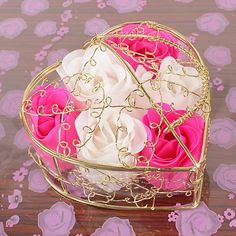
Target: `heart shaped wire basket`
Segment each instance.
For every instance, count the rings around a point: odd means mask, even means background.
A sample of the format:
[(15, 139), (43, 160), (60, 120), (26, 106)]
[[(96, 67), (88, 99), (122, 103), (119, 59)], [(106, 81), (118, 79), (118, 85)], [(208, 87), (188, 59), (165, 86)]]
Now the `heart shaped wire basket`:
[[(57, 62), (41, 71), (29, 84), (25, 91), (20, 114), (23, 124), (32, 144), (28, 152), (40, 168), (49, 184), (58, 192), (68, 198), (84, 203), (100, 207), (116, 209), (148, 209), (155, 210), (184, 209), (196, 207), (200, 203), (206, 162), (206, 153), (208, 140), (210, 107), (209, 73), (195, 47), (182, 35), (173, 29), (157, 23), (148, 21), (131, 22), (115, 26), (85, 43), (83, 49), (77, 51), (78, 61), (74, 62), (66, 59), (61, 62)], [(144, 130), (140, 124), (145, 124), (147, 134), (143, 135)], [(73, 68), (75, 72), (67, 73), (67, 68)], [(62, 91), (60, 96), (53, 90)], [(41, 127), (47, 127), (47, 131)]]

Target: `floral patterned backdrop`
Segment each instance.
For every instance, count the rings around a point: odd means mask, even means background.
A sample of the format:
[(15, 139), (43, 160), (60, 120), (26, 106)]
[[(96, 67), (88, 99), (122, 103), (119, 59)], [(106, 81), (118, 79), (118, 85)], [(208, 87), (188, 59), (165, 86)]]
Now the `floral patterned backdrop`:
[[(175, 226), (175, 230), (168, 234), (188, 236), (195, 235), (201, 236), (214, 234), (219, 235), (235, 235), (236, 229), (236, 163), (235, 159), (236, 145), (236, 92), (235, 67), (236, 43), (235, 39), (236, 5), (236, 0), (90, 0), (0, 0), (0, 168), (0, 235), (20, 235), (15, 229), (23, 223), (25, 230), (24, 235), (44, 236), (55, 235), (85, 235), (83, 230), (77, 227), (78, 218), (75, 213), (76, 204), (69, 203), (55, 196), (51, 205), (40, 206), (40, 212), (36, 212), (37, 217), (31, 220), (32, 226), (27, 224), (27, 212), (32, 211), (30, 205), (23, 205), (37, 197), (50, 197), (49, 188), (40, 171), (32, 161), (28, 159), (26, 150), (29, 145), (19, 120), (18, 113), (22, 98), (24, 89), (31, 79), (43, 68), (63, 58), (68, 52), (81, 47), (83, 43), (96, 33), (102, 32), (109, 27), (126, 21), (139, 20), (153, 20), (177, 29), (185, 35), (196, 45), (210, 70), (212, 99), (212, 121), (210, 135), (207, 172), (209, 176), (209, 198), (207, 203), (202, 202), (198, 208), (191, 210), (170, 212), (165, 214), (165, 221)], [(113, 217), (106, 218), (95, 231), (91, 231), (88, 235), (119, 235), (126, 236), (143, 235), (140, 229), (136, 230), (132, 220), (122, 217), (117, 217), (114, 210)], [(152, 234), (146, 230), (146, 235), (165, 235), (156, 233)], [(17, 208), (26, 210), (17, 212)]]

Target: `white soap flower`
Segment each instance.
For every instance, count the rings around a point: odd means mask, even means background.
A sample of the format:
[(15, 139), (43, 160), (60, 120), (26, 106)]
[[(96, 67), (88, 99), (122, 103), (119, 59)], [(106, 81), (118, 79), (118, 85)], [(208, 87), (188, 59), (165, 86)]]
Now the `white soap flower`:
[[(94, 118), (90, 110), (84, 111), (78, 116), (75, 122), (75, 126), (81, 142), (81, 146), (78, 150), (78, 158), (82, 160), (86, 160), (93, 163), (104, 164), (112, 166), (114, 165), (125, 166), (131, 166), (135, 165), (136, 157), (141, 150), (143, 149), (147, 140), (147, 135), (146, 130), (141, 121), (132, 117), (125, 113), (121, 113), (116, 109), (108, 108), (110, 109), (105, 109), (100, 118)], [(107, 192), (117, 191), (124, 186), (134, 178), (135, 174), (122, 171), (113, 171), (89, 169), (88, 171), (81, 167), (80, 169), (82, 176), (92, 183), (97, 185), (100, 188)]]
[(99, 46), (92, 46), (84, 50), (80, 49), (74, 51), (65, 56), (65, 57), (62, 61), (62, 65), (56, 70), (65, 83), (67, 87), (78, 100), (83, 101), (87, 101), (88, 99), (93, 101), (100, 101), (105, 98), (109, 97), (112, 105), (124, 105), (125, 100), (132, 90), (137, 89), (137, 83), (133, 80), (131, 76), (121, 63), (109, 49), (104, 49)]
[[(201, 94), (201, 90), (202, 84), (201, 78), (198, 72), (194, 67), (190, 67), (184, 66), (180, 64), (172, 57), (165, 57), (161, 63), (157, 78), (154, 80), (151, 79), (147, 81), (142, 80), (143, 86), (147, 93), (151, 96), (155, 103), (159, 103), (163, 102), (172, 105), (176, 109), (185, 109), (188, 107), (190, 108), (194, 106), (200, 98)], [(143, 71), (139, 73), (144, 73)]]

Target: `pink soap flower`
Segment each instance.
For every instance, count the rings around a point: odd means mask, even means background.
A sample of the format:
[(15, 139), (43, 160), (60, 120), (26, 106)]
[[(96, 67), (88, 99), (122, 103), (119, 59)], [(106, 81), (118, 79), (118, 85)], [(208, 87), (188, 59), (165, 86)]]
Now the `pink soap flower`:
[[(120, 49), (116, 49), (120, 56), (132, 66), (135, 70), (141, 63), (141, 61), (144, 61), (144, 67), (148, 70), (153, 60), (157, 65), (159, 67), (161, 60), (168, 56), (173, 56), (171, 57), (177, 58), (179, 54), (178, 49), (165, 43), (161, 42), (157, 40), (151, 41), (145, 38), (137, 38), (137, 37), (130, 39), (125, 36), (120, 38), (116, 37), (112, 37), (108, 38), (107, 43), (110, 45), (115, 44), (122, 47), (125, 51), (126, 48), (133, 52), (133, 56), (128, 56), (127, 53), (122, 52)], [(129, 34), (138, 34), (154, 36), (159, 36), (164, 39), (168, 40), (172, 42), (177, 43), (177, 39), (169, 33), (161, 31), (157, 31), (153, 29), (146, 25), (128, 24), (123, 27), (122, 31), (120, 32), (126, 35)]]
[[(79, 106), (78, 102), (75, 101), (67, 90), (63, 88), (57, 87), (50, 85), (44, 85), (37, 88), (33, 93), (31, 99), (32, 103), (29, 109), (30, 114), (30, 119), (32, 123), (34, 137), (42, 144), (48, 148), (55, 151), (62, 153), (66, 155), (72, 155), (76, 153), (76, 149), (73, 142), (78, 141), (78, 136), (76, 131), (74, 125), (75, 120), (80, 113), (77, 111), (70, 111), (66, 110), (69, 105), (77, 109)], [(51, 169), (55, 169), (53, 158), (48, 154), (36, 148), (37, 151), (40, 155), (46, 165), (50, 167)], [(58, 160), (59, 168), (63, 171), (72, 168), (71, 164)]]
[[(165, 122), (161, 118), (157, 111), (150, 108), (142, 118), (143, 124), (147, 126), (148, 142), (144, 149), (140, 153), (143, 157), (140, 162), (140, 165), (147, 165), (147, 160), (149, 160), (149, 165), (153, 167), (165, 168), (174, 167), (188, 167), (194, 165), (184, 150), (171, 132), (165, 132), (166, 126)], [(197, 113), (192, 116), (183, 123), (175, 128), (176, 132), (197, 162), (200, 160), (202, 146), (204, 127), (204, 120)], [(154, 171), (147, 177), (151, 177), (148, 181), (156, 187), (161, 187), (164, 189), (182, 189), (188, 187), (187, 179), (188, 177), (188, 172), (165, 172), (161, 178), (156, 178)], [(168, 104), (162, 104), (163, 114), (167, 119), (171, 123), (187, 112), (184, 110), (172, 110)]]

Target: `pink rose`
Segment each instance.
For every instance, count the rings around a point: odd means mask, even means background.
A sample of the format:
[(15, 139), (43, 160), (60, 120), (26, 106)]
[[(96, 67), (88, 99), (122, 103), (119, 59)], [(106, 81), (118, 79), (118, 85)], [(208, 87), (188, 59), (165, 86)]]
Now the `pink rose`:
[(206, 13), (208, 14), (203, 14), (203, 15), (196, 19), (196, 23), (199, 30), (209, 32), (209, 33), (214, 35), (218, 35), (223, 32), (224, 32), (225, 28), (229, 25), (229, 21), (228, 20), (223, 14), (219, 13)]
[(99, 18), (95, 17), (85, 22), (85, 27), (84, 32), (86, 35), (93, 36), (97, 33), (101, 33), (110, 27), (106, 20)]
[[(164, 132), (167, 126), (166, 125), (159, 115), (157, 111), (153, 109), (149, 109), (143, 117), (142, 120), (144, 124), (147, 128), (148, 140), (149, 144), (147, 144), (140, 154), (150, 160), (150, 166), (155, 167), (186, 167), (193, 166), (192, 162), (171, 132)], [(196, 161), (200, 161), (202, 146), (204, 127), (204, 120), (197, 114), (196, 114), (174, 129), (189, 150)], [(179, 189), (186, 188), (188, 183), (186, 183), (187, 173), (182, 172), (176, 173), (167, 172), (163, 174), (164, 182), (162, 187), (165, 189)], [(163, 114), (167, 119), (170, 123), (177, 119), (187, 112), (183, 110), (176, 110), (172, 111), (169, 105), (163, 104), (162, 106), (163, 110)], [(153, 178), (149, 182), (156, 186), (156, 187), (160, 187), (161, 181)], [(140, 165), (148, 165), (141, 160)], [(156, 142), (154, 149), (150, 146)], [(159, 128), (154, 128), (155, 124), (159, 126)]]
[(221, 9), (223, 9), (227, 11), (231, 11), (236, 10), (236, 0), (215, 0), (216, 2), (217, 7)]
[(23, 96), (23, 91), (21, 90), (10, 90), (12, 91), (7, 91), (5, 95), (1, 98), (0, 103), (0, 114), (3, 115), (8, 118), (14, 118), (18, 116)]
[(54, 63), (59, 60), (59, 61), (63, 59), (69, 52), (67, 49), (62, 48), (60, 49), (49, 52), (48, 56), (47, 57), (48, 65), (52, 65)]
[(27, 25), (25, 21), (21, 18), (9, 18), (0, 22), (0, 36), (2, 36), (8, 39), (13, 39), (20, 35), (24, 29), (25, 30), (27, 27)]
[(74, 207), (71, 205), (69, 205), (64, 202), (56, 202), (50, 209), (46, 209), (38, 215), (38, 225), (41, 230), (42, 230), (43, 236), (69, 236), (70, 232), (74, 226), (76, 221)]
[(30, 144), (30, 142), (28, 136), (27, 136), (25, 131), (22, 127), (20, 130), (18, 130), (14, 138), (13, 144), (18, 148), (23, 150), (24, 149), (28, 148)]
[(14, 50), (0, 50), (0, 59), (1, 57), (0, 64), (0, 71), (5, 71), (5, 72), (13, 69), (18, 65), (18, 61), (20, 56), (19, 52), (18, 52)]
[[(37, 88), (33, 93), (32, 97), (30, 98), (32, 102), (31, 106), (27, 112), (33, 114), (29, 116), (33, 126), (33, 133), (35, 138), (41, 143), (45, 146), (50, 149), (64, 154), (70, 156), (76, 153), (76, 149), (72, 142), (78, 141), (78, 136), (74, 124), (75, 120), (80, 113), (76, 111), (71, 112), (65, 111), (66, 105), (70, 105), (73, 107), (78, 108), (78, 104), (66, 89), (58, 87), (57, 88), (50, 85), (44, 85)], [(43, 160), (47, 166), (48, 166), (52, 169), (55, 169), (53, 158), (48, 154), (42, 151), (37, 147), (36, 150)], [(63, 161), (58, 160), (59, 167), (63, 171), (71, 168), (72, 165)], [(68, 146), (63, 143), (66, 142)]]
[(34, 31), (34, 35), (35, 34), (39, 37), (43, 37), (55, 34), (57, 30), (57, 23), (55, 21), (49, 20), (44, 20), (46, 21), (39, 22), (36, 26)]
[(190, 3), (194, 0), (174, 0), (177, 2), (186, 3)]
[(109, 3), (110, 6), (117, 10), (117, 12), (121, 14), (126, 13), (134, 12), (136, 11), (140, 11), (142, 10), (144, 5), (147, 5), (141, 0), (110, 0)]
[(41, 12), (42, 12), (48, 9), (49, 7), (49, 1), (47, 0), (24, 0), (21, 4), (21, 9), (22, 13), (30, 16), (34, 16)]
[(204, 202), (201, 202), (201, 203), (197, 208), (188, 210), (182, 210), (178, 212), (179, 216), (177, 217), (176, 224), (176, 228), (180, 236), (209, 236), (217, 232), (218, 230), (221, 226), (221, 224), (218, 219), (217, 214), (209, 209)]
[(214, 119), (211, 121), (210, 136), (210, 140), (209, 138), (210, 143), (215, 144), (216, 144), (220, 147), (227, 149), (228, 149), (232, 147), (236, 144), (236, 122), (233, 120), (229, 118), (225, 118), (223, 119)]
[(213, 179), (221, 189), (225, 190), (229, 192), (232, 192), (236, 194), (236, 165), (234, 164), (229, 165), (225, 164), (220, 164), (214, 172), (213, 177)]
[(232, 87), (232, 89), (231, 87), (226, 97), (226, 104), (230, 112), (236, 113), (236, 87)]
[(204, 55), (205, 57), (208, 61), (210, 63), (213, 65), (220, 67), (223, 67), (229, 64), (231, 64), (232, 60), (230, 48), (225, 47), (221, 46), (210, 46), (204, 51)]
[[(124, 38), (111, 37), (107, 39), (107, 43), (110, 44), (114, 43), (123, 47), (129, 46), (127, 48), (135, 54), (132, 57), (127, 55), (120, 50), (116, 49), (122, 58), (126, 61), (136, 70), (142, 59), (144, 60), (144, 66), (147, 70), (151, 64), (153, 60), (159, 67), (161, 58), (162, 59), (168, 56), (173, 56), (171, 57), (177, 58), (179, 54), (178, 49), (165, 43), (157, 41), (151, 41), (147, 39), (143, 38), (138, 38), (132, 39)], [(162, 31), (157, 31), (148, 27), (147, 25), (140, 26), (136, 24), (128, 24), (122, 28), (122, 34), (137, 34), (137, 33), (145, 35), (158, 36), (175, 43), (178, 42), (176, 38), (170, 34)], [(151, 52), (154, 55), (150, 55)], [(145, 59), (144, 57), (145, 54)]]
[(96, 229), (96, 231), (95, 232), (90, 235), (92, 236), (134, 236), (136, 235), (128, 219), (122, 219), (117, 217), (113, 217), (108, 219), (107, 219), (101, 228)]

